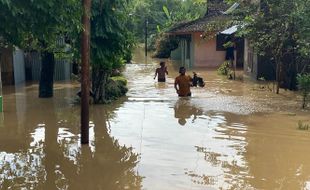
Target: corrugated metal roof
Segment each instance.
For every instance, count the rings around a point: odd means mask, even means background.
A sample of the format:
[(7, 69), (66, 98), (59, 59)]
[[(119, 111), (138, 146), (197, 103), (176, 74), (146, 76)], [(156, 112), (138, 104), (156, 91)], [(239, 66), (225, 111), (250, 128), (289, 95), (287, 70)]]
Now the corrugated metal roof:
[(223, 34), (230, 35), (236, 32), (238, 28), (238, 27), (239, 26), (235, 25), (219, 33)]

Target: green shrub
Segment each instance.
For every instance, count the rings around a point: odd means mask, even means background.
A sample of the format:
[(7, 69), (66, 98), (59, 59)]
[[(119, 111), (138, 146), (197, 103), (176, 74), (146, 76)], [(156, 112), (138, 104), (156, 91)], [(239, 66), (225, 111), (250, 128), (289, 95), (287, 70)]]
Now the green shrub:
[(223, 75), (227, 76), (232, 73), (231, 69), (230, 68), (230, 63), (227, 61), (224, 62), (224, 63), (220, 65), (220, 66), (217, 70), (217, 71), (219, 75)]
[(125, 95), (128, 90), (127, 86), (126, 88), (127, 82), (127, 80), (122, 76), (119, 76), (115, 77), (111, 77), (106, 86), (106, 101), (110, 101), (115, 100), (120, 97)]
[(116, 77), (111, 77), (112, 80), (118, 82), (122, 84), (120, 85), (126, 86), (127, 85), (127, 81), (125, 77), (121, 76), (114, 76)]
[(297, 79), (298, 83), (298, 87), (302, 94), (303, 100), (302, 104), (302, 108), (305, 108), (307, 104), (308, 99), (310, 91), (310, 74), (298, 74)]

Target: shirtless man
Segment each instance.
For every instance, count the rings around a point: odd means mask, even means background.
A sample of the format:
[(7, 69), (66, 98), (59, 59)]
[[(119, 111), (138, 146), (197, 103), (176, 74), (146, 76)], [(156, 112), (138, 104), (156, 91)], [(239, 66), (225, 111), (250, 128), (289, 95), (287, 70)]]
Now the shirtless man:
[(176, 80), (175, 81), (174, 86), (179, 97), (184, 97), (191, 96), (191, 94), (190, 87), (192, 82), (192, 78), (189, 76), (185, 74), (186, 70), (184, 67), (180, 67), (179, 71), (180, 75), (174, 79)]
[(166, 74), (168, 75), (167, 67), (165, 66), (165, 62), (160, 62), (160, 67), (156, 69), (154, 79), (155, 79), (158, 74), (158, 82), (166, 82)]

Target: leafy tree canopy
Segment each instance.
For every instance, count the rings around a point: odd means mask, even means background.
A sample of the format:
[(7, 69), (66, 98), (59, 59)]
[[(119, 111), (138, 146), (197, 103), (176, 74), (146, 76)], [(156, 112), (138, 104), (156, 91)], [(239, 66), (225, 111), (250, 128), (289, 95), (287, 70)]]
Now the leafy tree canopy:
[(93, 66), (100, 69), (104, 69), (109, 72), (114, 68), (119, 68), (123, 64), (127, 54), (131, 54), (131, 48), (133, 43), (133, 39), (132, 34), (128, 31), (127, 26), (127, 22), (128, 16), (125, 7), (127, 6), (127, 2), (124, 0), (108, 0), (104, 1), (100, 0), (93, 0), (92, 5), (91, 30), (91, 61)]
[(8, 45), (15, 45), (24, 48), (39, 49), (43, 47), (45, 48), (52, 49), (55, 47), (56, 39), (61, 35), (69, 35), (76, 34), (82, 29), (80, 20), (81, 16), (81, 4), (79, 0), (22, 0), (24, 1), (16, 0), (0, 0), (0, 35), (4, 43)]
[(309, 52), (310, 44), (308, 43), (310, 39), (310, 6), (310, 0), (263, 0), (259, 3), (255, 1), (229, 0), (230, 3), (237, 2), (241, 5), (235, 12), (235, 14), (237, 21), (242, 27), (240, 34), (245, 36), (250, 39), (259, 53), (263, 53), (267, 49), (273, 52), (274, 55), (284, 52), (296, 50), (303, 56), (309, 56)]
[(207, 4), (207, 0), (154, 0), (134, 0), (130, 3), (129, 10), (129, 14), (134, 27), (133, 28), (136, 35), (142, 39), (143, 35), (143, 30), (146, 18), (148, 21), (148, 29), (150, 34), (154, 34), (158, 32), (166, 30), (174, 24), (181, 22), (190, 21), (198, 18), (204, 15), (206, 11)]
[[(238, 2), (240, 6), (234, 13), (237, 24), (242, 27), (239, 34), (249, 39), (256, 52), (262, 55), (268, 54), (271, 59), (270, 61), (275, 63), (276, 67), (277, 93), (279, 93), (279, 89), (280, 83), (287, 79), (286, 83), (294, 84), (296, 80), (296, 73), (304, 72), (309, 65), (310, 56), (309, 52), (310, 46), (310, 21), (309, 17), (310, 11), (310, 0), (267, 0), (255, 1), (229, 0), (230, 3)], [(291, 59), (290, 62), (287, 58)]]

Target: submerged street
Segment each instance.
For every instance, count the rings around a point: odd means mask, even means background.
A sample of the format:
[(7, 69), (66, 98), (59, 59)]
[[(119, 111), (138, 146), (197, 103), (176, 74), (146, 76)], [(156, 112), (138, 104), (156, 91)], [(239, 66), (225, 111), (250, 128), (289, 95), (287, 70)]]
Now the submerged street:
[[(296, 94), (282, 90), (279, 95), (259, 87), (259, 84), (246, 80), (231, 81), (217, 75), (216, 71), (207, 69), (192, 69), (205, 79), (206, 84), (205, 88), (192, 88), (192, 98), (178, 98), (173, 86), (174, 79), (177, 75), (178, 65), (167, 61), (169, 75), (166, 83), (158, 83), (153, 79), (155, 69), (160, 61), (151, 59), (146, 62), (136, 54), (133, 64), (127, 64), (124, 74), (128, 80), (128, 92), (126, 97), (107, 105), (91, 105), (90, 112), (91, 125), (89, 146), (80, 146), (80, 107), (75, 103), (75, 95), (79, 88), (79, 83), (57, 83), (54, 87), (54, 98), (46, 99), (38, 99), (38, 84), (3, 88), (4, 112), (1, 116), (0, 133), (0, 189), (54, 189), (93, 190), (97, 189), (116, 190), (143, 190), (189, 190), (222, 189), (310, 189), (310, 156), (308, 152), (310, 145), (310, 131), (298, 130), (298, 121), (310, 123), (309, 111), (301, 111), (301, 105)], [(192, 76), (192, 70), (186, 73)]]

